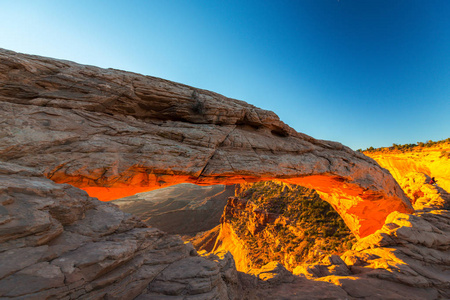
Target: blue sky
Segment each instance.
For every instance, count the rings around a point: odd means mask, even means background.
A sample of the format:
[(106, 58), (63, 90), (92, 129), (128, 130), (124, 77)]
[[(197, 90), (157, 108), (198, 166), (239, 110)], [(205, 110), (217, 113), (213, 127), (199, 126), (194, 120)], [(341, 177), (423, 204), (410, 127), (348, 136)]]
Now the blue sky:
[(284, 122), (299, 131), (320, 139), (338, 141), (354, 149), (450, 138), (450, 1), (372, 0), (225, 1), (205, 0), (114, 1), (110, 0), (85, 1), (0, 0), (0, 47), (20, 52), (60, 58), (107, 68), (111, 67), (159, 77), (220, 93), (277, 113)]

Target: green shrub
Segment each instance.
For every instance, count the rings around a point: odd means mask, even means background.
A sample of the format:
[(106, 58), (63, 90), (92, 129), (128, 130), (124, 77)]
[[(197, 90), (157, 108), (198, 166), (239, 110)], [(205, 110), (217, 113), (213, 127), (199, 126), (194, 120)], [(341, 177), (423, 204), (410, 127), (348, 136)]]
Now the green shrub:
[[(392, 146), (387, 148), (383, 147), (377, 148), (370, 147), (364, 150), (361, 151), (364, 152), (379, 152), (387, 150), (395, 150), (403, 152), (411, 151), (415, 150), (416, 147), (422, 148), (427, 147), (431, 147), (437, 145), (446, 143), (450, 143), (450, 138), (447, 138), (447, 139), (434, 142), (434, 141), (430, 140), (425, 143), (423, 142), (418, 142), (415, 144), (404, 144), (402, 145), (393, 143), (393, 145)], [(356, 150), (360, 152), (360, 149)]]

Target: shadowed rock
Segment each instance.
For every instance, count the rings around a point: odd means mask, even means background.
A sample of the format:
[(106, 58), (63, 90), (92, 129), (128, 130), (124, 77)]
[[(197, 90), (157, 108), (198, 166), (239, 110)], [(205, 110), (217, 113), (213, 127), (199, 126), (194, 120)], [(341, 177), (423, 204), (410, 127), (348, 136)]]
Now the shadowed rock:
[[(9, 219), (0, 224), (0, 298), (50, 299), (133, 299), (138, 296), (144, 299), (153, 299), (170, 295), (183, 297), (183, 299), (239, 299), (238, 295), (228, 298), (228, 292), (234, 292), (223, 281), (219, 264), (213, 261), (198, 257), (192, 245), (186, 244), (178, 237), (168, 235), (155, 228), (147, 228), (142, 222), (128, 214), (121, 212), (115, 205), (104, 203), (89, 197), (84, 191), (66, 184), (57, 184), (45, 178), (39, 177), (39, 172), (8, 163), (0, 162), (0, 199)], [(189, 270), (189, 272), (177, 272), (177, 270)]]

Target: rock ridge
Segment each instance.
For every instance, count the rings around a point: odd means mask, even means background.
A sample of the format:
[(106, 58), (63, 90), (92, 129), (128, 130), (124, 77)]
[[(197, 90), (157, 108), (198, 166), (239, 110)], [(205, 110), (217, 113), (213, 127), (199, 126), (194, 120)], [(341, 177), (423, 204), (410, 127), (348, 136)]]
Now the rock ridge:
[(80, 65), (72, 62), (17, 53), (0, 48), (0, 117), (3, 122), (0, 128), (0, 160), (36, 169), (40, 174), (59, 183), (67, 183), (83, 189), (101, 200), (111, 200), (162, 187), (185, 182), (203, 185), (240, 183), (276, 179), (316, 189), (341, 214), (352, 231), (360, 238), (380, 228), (391, 211), (413, 212), (409, 201), (391, 175), (373, 160), (338, 143), (319, 140), (297, 132), (285, 124), (273, 113), (218, 94), (157, 78), (123, 71)]

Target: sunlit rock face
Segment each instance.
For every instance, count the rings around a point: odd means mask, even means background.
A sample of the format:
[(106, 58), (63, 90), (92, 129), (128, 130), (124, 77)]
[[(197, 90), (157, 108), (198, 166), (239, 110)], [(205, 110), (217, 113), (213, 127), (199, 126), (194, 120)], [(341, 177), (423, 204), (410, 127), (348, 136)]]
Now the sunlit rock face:
[(364, 154), (374, 159), (384, 168), (388, 169), (395, 179), (400, 183), (407, 174), (411, 172), (422, 173), (429, 177), (434, 177), (437, 181), (438, 186), (449, 192), (450, 190), (450, 142), (440, 143), (430, 147), (416, 147), (409, 151), (403, 151), (394, 150), (390, 151), (386, 150), (374, 152), (365, 152)]
[[(340, 257), (333, 257), (315, 264), (300, 266), (293, 271), (294, 275), (302, 276), (310, 279), (332, 283), (345, 289), (350, 296), (363, 299), (450, 299), (450, 215), (448, 209), (439, 208), (434, 201), (430, 201), (431, 206), (422, 205), (422, 210), (413, 214), (394, 212), (389, 215), (383, 227), (372, 234), (360, 240), (353, 246), (352, 250), (345, 253)], [(436, 192), (431, 188), (422, 196), (429, 199), (436, 196)], [(350, 275), (342, 276), (342, 269), (350, 271)]]
[[(447, 145), (440, 145), (440, 150), (427, 149), (403, 153), (368, 153), (387, 166), (394, 175), (417, 211), (413, 214), (393, 212), (387, 217), (382, 228), (360, 240), (348, 251), (339, 258), (335, 256), (313, 264), (298, 266), (293, 273), (310, 279), (332, 283), (345, 289), (349, 295), (356, 298), (369, 299), (378, 297), (382, 299), (450, 299), (450, 194), (441, 185), (446, 186), (445, 170), (440, 167), (448, 164), (448, 157), (441, 154)], [(438, 179), (439, 185), (430, 185), (429, 170)], [(351, 274), (343, 274), (342, 270), (347, 270)]]
[(102, 200), (112, 200), (137, 193), (184, 182), (207, 185), (278, 179), (316, 189), (342, 216), (356, 237), (364, 237), (380, 228), (391, 211), (412, 212), (410, 203), (390, 174), (371, 159), (336, 142), (322, 141), (297, 132), (285, 124), (272, 112), (260, 109), (241, 101), (228, 98), (215, 93), (152, 77), (121, 71), (81, 65), (71, 62), (21, 54), (5, 50), (0, 50), (0, 156), (2, 160), (34, 168), (57, 183), (69, 183)]
[[(43, 176), (101, 190), (114, 189), (129, 194), (131, 189), (144, 190), (178, 181), (205, 183), (216, 181), (228, 182), (280, 177), (285, 181), (300, 179), (322, 191), (342, 188), (344, 197), (354, 187), (362, 202), (372, 201), (364, 197), (362, 190), (372, 195), (388, 196), (400, 204), (403, 197), (390, 177), (372, 161), (337, 144), (315, 140), (291, 131), (287, 137), (278, 131), (262, 134), (272, 123), (263, 123), (258, 129), (246, 127), (241, 123), (227, 124), (185, 122), (179, 119), (165, 119), (166, 113), (178, 110), (176, 102), (169, 110), (156, 110), (156, 116), (146, 119), (129, 111), (129, 115), (110, 111), (116, 101), (125, 107), (137, 102), (133, 95), (127, 97), (126, 90), (134, 90), (139, 81), (153, 82), (154, 86), (188, 87), (134, 74), (77, 65), (73, 63), (17, 54), (0, 49), (0, 298), (53, 299), (79, 298), (94, 299), (393, 299), (450, 299), (450, 215), (445, 208), (426, 209), (410, 214), (393, 211), (378, 231), (365, 237), (340, 258), (330, 257), (318, 264), (294, 270), (294, 276), (275, 262), (263, 266), (254, 276), (237, 272), (231, 255), (200, 257), (177, 237), (169, 236), (154, 228), (146, 228), (143, 223), (120, 211), (116, 206), (93, 199), (78, 188), (53, 182)], [(238, 151), (237, 146), (219, 143), (201, 165), (196, 155), (209, 149), (209, 135), (230, 127), (247, 138), (246, 131), (256, 135), (261, 142), (268, 136), (265, 147)], [(219, 163), (222, 156), (224, 165), (233, 167), (233, 172), (223, 173), (212, 162)], [(185, 129), (186, 125), (199, 129), (196, 141)], [(219, 99), (249, 108), (240, 102), (212, 94)], [(152, 102), (137, 92), (136, 97)], [(201, 96), (210, 92), (196, 90)], [(200, 141), (206, 141), (206, 146), (199, 146)], [(251, 164), (253, 156), (259, 163)], [(279, 149), (273, 154), (267, 149)], [(369, 219), (372, 211), (363, 215)], [(191, 174), (186, 170), (198, 170)]]
[(444, 208), (446, 209), (450, 209), (450, 195), (446, 190), (435, 184), (429, 184), (431, 178), (423, 173), (414, 172), (410, 172), (403, 177), (399, 182), (401, 186), (413, 204), (413, 207), (417, 210), (432, 210)]

